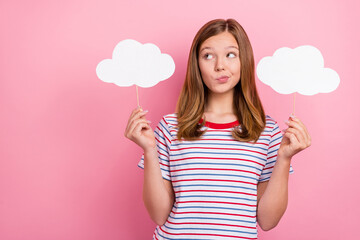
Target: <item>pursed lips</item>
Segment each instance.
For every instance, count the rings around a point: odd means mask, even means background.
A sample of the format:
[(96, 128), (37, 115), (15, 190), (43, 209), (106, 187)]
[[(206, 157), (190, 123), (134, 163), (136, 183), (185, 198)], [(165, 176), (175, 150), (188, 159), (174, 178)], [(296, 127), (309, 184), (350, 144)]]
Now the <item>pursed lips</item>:
[(223, 75), (225, 76), (221, 76), (215, 79), (221, 82), (226, 82), (229, 78), (230, 77)]

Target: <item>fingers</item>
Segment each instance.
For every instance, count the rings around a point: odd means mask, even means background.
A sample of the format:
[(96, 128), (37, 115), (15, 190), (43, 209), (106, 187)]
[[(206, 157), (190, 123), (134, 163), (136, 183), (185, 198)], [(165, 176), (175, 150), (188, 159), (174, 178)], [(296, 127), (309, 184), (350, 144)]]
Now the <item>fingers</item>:
[(290, 127), (285, 131), (290, 131), (292, 133), (296, 136), (299, 142), (304, 142), (306, 139), (306, 132), (305, 134), (304, 129), (298, 122), (292, 121), (291, 120), (284, 123)]
[(146, 121), (147, 122), (140, 121), (142, 122), (137, 123), (133, 131), (135, 132), (133, 133), (140, 133), (143, 128), (148, 129), (150, 129), (149, 123)]
[(142, 111), (142, 108), (139, 106), (133, 110), (130, 116), (128, 122), (128, 126), (130, 122), (136, 114)]
[(148, 111), (144, 111), (140, 112), (137, 112), (130, 121), (129, 126), (130, 129), (131, 127), (134, 123), (136, 120), (141, 119), (146, 120), (145, 116)]
[(134, 122), (139, 119), (140, 119), (144, 120), (147, 125), (150, 121), (147, 121), (145, 117), (144, 117), (148, 111), (147, 110), (145, 111), (142, 110), (141, 107), (137, 107), (137, 108), (133, 110), (129, 118), (128, 122), (124, 135), (129, 138), (133, 133), (132, 132), (135, 128), (138, 122)]
[(294, 135), (296, 137), (297, 141), (300, 145), (299, 147), (302, 149), (309, 147), (311, 144), (311, 138), (306, 127), (300, 120), (300, 119), (294, 116), (290, 116), (290, 118), (288, 122), (284, 122), (290, 127), (284, 131), (285, 133), (288, 132), (289, 134), (287, 135), (291, 140), (290, 135)]
[(304, 140), (302, 134), (301, 136), (300, 131), (294, 128), (289, 128), (284, 131), (285, 132), (284, 136), (288, 137), (292, 143), (297, 145), (301, 145), (301, 144)]
[(306, 127), (300, 120), (300, 119), (294, 116), (292, 117), (293, 121), (297, 122), (303, 127), (303, 131), (305, 134), (305, 143), (307, 147), (311, 145), (311, 137)]
[(296, 122), (298, 124), (304, 129), (307, 134), (308, 132), (306, 126), (304, 125), (300, 119), (295, 116), (291, 115), (290, 118), (290, 119), (292, 122)]
[(148, 128), (150, 127), (149, 124), (148, 120), (144, 119), (138, 119), (134, 120), (132, 124), (129, 128), (129, 134), (132, 136), (134, 136), (134, 133), (136, 133), (140, 132), (143, 127)]
[(284, 135), (284, 137), (288, 137), (286, 138), (290, 139), (290, 142), (296, 144), (296, 145), (300, 145), (300, 143), (294, 133), (288, 132), (287, 131)]

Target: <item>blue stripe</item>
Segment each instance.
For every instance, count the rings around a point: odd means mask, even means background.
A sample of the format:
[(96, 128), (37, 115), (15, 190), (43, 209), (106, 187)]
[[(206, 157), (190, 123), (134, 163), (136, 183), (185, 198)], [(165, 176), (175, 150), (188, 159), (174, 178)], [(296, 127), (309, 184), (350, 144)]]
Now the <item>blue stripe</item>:
[[(200, 187), (204, 186), (209, 187), (220, 187), (237, 188), (246, 189), (248, 190), (257, 191), (256, 188), (250, 188), (237, 186), (221, 185), (217, 185), (201, 184), (192, 184), (188, 185), (181, 185), (173, 186), (174, 190), (175, 188), (184, 187)], [(240, 192), (239, 194), (241, 194)]]
[[(205, 134), (201, 136), (201, 140), (209, 140), (203, 137), (206, 136), (211, 136), (226, 137), (228, 137), (224, 139), (230, 139), (228, 138), (233, 136), (231, 135), (218, 135), (205, 133)], [(252, 142), (247, 142), (243, 143), (243, 142), (238, 141), (234, 144), (237, 146), (242, 146), (253, 145), (255, 144)], [(264, 137), (260, 136), (257, 143), (261, 143), (259, 142), (262, 141), (267, 142), (269, 139), (269, 137), (267, 136)], [(208, 144), (219, 144), (217, 143), (211, 143), (211, 142)], [(201, 144), (197, 142), (196, 142), (196, 144)], [(219, 141), (223, 139), (218, 139)], [(182, 143), (184, 142), (180, 143), (178, 144), (184, 144)], [(236, 141), (235, 139), (232, 140)], [(232, 142), (228, 143), (231, 144), (231, 143)], [(226, 142), (225, 144), (227, 144)], [(254, 147), (256, 146), (252, 146)]]
[[(268, 120), (266, 121), (266, 125), (270, 125), (271, 126), (275, 125), (275, 120), (274, 120), (270, 118), (265, 120)], [(270, 121), (269, 122), (269, 120), (270, 120)]]
[[(243, 164), (239, 164), (225, 163), (215, 163), (199, 162), (191, 162), (193, 163), (188, 163), (173, 165), (171, 165), (171, 167), (175, 167), (187, 165), (219, 165), (236, 166), (241, 166), (255, 169), (261, 171), (263, 170), (261, 168), (256, 167)], [(184, 170), (186, 170), (185, 168)]]
[(264, 168), (268, 168), (267, 167), (272, 165), (272, 164), (276, 162), (276, 158), (275, 160), (273, 160), (269, 162), (267, 162)]
[[(170, 240), (174, 240), (174, 238), (169, 238), (164, 236), (159, 233), (159, 229), (157, 227), (156, 229), (157, 235), (162, 237), (162, 238)], [(198, 238), (196, 239), (185, 238), (187, 239), (185, 240), (199, 240)], [(203, 237), (201, 240), (213, 240), (211, 239), (203, 239)]]
[(174, 198), (178, 198), (182, 197), (180, 198), (196, 197), (201, 197), (216, 198), (228, 198), (233, 199), (244, 200), (253, 202), (257, 202), (258, 201), (254, 199), (244, 198), (235, 197), (225, 196), (215, 196), (199, 195), (189, 195), (185, 196), (178, 196)]
[[(184, 152), (186, 153), (174, 154), (170, 154), (175, 157), (176, 156), (180, 156), (188, 154), (200, 154), (200, 155), (204, 154), (225, 155), (225, 154), (229, 156), (234, 155), (248, 156), (251, 157), (256, 158), (262, 161), (266, 161), (265, 156), (263, 157), (259, 157), (254, 155), (239, 153), (232, 153), (216, 152)], [(224, 150), (226, 150), (225, 148)]]
[(172, 174), (173, 179), (174, 177), (185, 176), (218, 176), (235, 177), (246, 178), (251, 179), (257, 181), (258, 181), (258, 178), (251, 177), (247, 176), (238, 175), (226, 174), (215, 174), (207, 173), (209, 174), (203, 173), (201, 173), (196, 174), (177, 174), (179, 175)]
[(170, 215), (169, 214), (169, 218), (176, 219), (195, 219), (199, 220), (200, 219), (205, 220), (205, 221), (209, 219), (210, 220), (223, 220), (227, 221), (242, 222), (256, 224), (256, 219), (253, 221), (249, 221), (236, 219), (222, 218), (205, 217), (173, 217)]
[[(164, 149), (163, 146), (164, 145), (159, 144), (159, 141), (162, 142), (159, 140), (156, 140), (156, 142), (157, 148), (163, 151), (168, 154), (168, 149)], [(162, 143), (164, 143), (166, 147), (167, 145), (165, 139), (164, 140), (163, 138)], [(159, 138), (162, 138), (160, 135)]]
[(256, 213), (256, 210), (251, 210), (241, 209), (231, 208), (217, 207), (213, 207), (197, 206), (191, 206), (187, 207), (177, 207), (178, 209), (193, 208), (198, 208), (213, 209), (231, 210), (239, 211), (243, 211), (252, 213)]
[(159, 123), (161, 126), (160, 130), (161, 128), (161, 130), (165, 130), (165, 132), (169, 135), (167, 136), (172, 136), (170, 132), (169, 132), (167, 128), (164, 124), (165, 124), (164, 120), (162, 119)]
[(197, 230), (214, 231), (221, 231), (225, 232), (240, 233), (251, 234), (249, 235), (253, 234), (257, 234), (256, 232), (252, 232), (240, 231), (224, 229), (207, 228), (178, 228), (166, 226), (168, 225), (165, 223), (164, 226), (169, 229), (176, 230)]
[[(181, 146), (185, 145), (194, 146), (194, 144), (199, 145), (207, 145), (205, 146), (220, 145), (230, 146), (239, 147), (245, 147), (259, 149), (266, 151), (267, 151), (268, 148), (266, 148), (255, 146), (249, 146), (245, 144), (240, 144), (220, 143), (203, 143), (205, 142), (188, 143), (182, 142), (184, 143), (173, 144), (174, 148), (176, 146), (182, 145)], [(267, 138), (266, 140), (268, 140)]]
[(279, 149), (274, 149), (276, 150), (273, 150), (269, 152), (268, 151), (268, 156), (272, 156), (270, 155), (273, 154), (275, 151), (275, 153), (278, 152)]
[[(156, 131), (154, 131), (154, 132), (159, 138), (163, 140), (163, 142), (165, 142), (165, 138), (164, 135), (160, 135), (160, 132)], [(162, 134), (162, 133), (161, 132), (161, 134)]]
[[(275, 139), (272, 139), (269, 143), (269, 147), (271, 147), (273, 143), (273, 142), (277, 141), (282, 138), (282, 137), (281, 133), (280, 136)], [(281, 142), (280, 140), (279, 142)]]
[(258, 181), (261, 182), (268, 181), (270, 178), (271, 177), (267, 177)]

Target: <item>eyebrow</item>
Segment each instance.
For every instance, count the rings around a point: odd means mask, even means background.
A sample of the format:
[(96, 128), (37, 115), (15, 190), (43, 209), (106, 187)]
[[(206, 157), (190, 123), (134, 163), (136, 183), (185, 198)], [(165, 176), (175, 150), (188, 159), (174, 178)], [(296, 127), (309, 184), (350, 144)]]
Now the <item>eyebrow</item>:
[[(209, 47), (205, 47), (201, 49), (199, 53), (203, 51), (204, 50), (208, 49), (209, 50), (213, 50), (213, 48)], [(234, 48), (238, 50), (239, 50), (238, 47), (234, 46), (229, 46), (224, 49)]]

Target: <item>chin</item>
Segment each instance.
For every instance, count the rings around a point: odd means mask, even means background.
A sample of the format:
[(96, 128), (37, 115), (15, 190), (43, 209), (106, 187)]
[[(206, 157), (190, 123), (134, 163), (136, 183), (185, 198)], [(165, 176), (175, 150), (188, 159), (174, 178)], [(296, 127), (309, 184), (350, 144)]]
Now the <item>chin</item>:
[(231, 92), (232, 89), (209, 89), (211, 93), (218, 94), (226, 94), (230, 92)]

